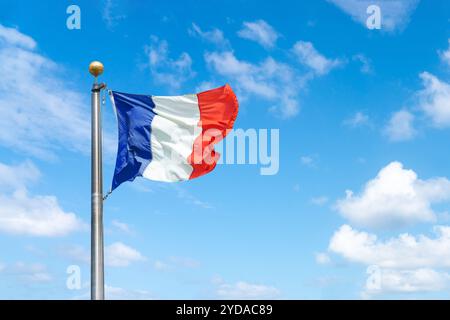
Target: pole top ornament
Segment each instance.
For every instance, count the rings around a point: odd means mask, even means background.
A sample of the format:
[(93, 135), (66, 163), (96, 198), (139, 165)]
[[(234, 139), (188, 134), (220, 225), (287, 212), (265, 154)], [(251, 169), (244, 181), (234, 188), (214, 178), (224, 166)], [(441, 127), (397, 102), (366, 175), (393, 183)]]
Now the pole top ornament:
[(104, 69), (104, 67), (102, 63), (98, 61), (94, 61), (90, 63), (89, 68), (89, 72), (95, 77), (97, 77), (103, 73)]

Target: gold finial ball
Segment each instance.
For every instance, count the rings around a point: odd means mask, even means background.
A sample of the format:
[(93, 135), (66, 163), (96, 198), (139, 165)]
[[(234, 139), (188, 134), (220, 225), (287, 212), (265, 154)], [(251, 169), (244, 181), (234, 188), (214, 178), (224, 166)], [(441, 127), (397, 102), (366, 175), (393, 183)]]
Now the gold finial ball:
[(90, 63), (89, 68), (89, 72), (95, 77), (96, 77), (102, 74), (104, 70), (104, 67), (102, 63), (98, 61), (94, 61)]

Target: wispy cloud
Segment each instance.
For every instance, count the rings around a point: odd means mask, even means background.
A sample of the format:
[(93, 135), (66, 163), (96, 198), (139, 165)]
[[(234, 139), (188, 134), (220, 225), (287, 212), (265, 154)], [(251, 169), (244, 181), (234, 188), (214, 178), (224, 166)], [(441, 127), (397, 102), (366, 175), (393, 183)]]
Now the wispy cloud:
[(165, 260), (157, 260), (153, 263), (153, 267), (158, 271), (174, 271), (180, 269), (195, 269), (199, 267), (200, 266), (200, 262), (194, 259), (187, 257), (172, 256)]
[(108, 29), (112, 29), (122, 20), (126, 18), (127, 17), (123, 14), (117, 14), (118, 8), (117, 0), (104, 0), (103, 5), (102, 18), (106, 24), (108, 28)]
[(380, 270), (379, 279), (379, 286), (377, 287), (367, 283), (362, 294), (362, 298), (369, 298), (381, 294), (396, 294), (401, 293), (405, 294), (433, 292), (441, 291), (450, 287), (450, 275), (447, 273), (428, 268), (419, 268), (412, 270), (407, 270), (385, 269)]
[[(105, 298), (108, 300), (150, 300), (155, 299), (155, 296), (150, 292), (146, 290), (138, 289), (132, 289), (114, 286), (108, 285), (110, 284), (105, 284)], [(86, 292), (82, 294), (74, 296), (72, 299), (75, 300), (85, 300), (90, 299), (90, 292)], [(85, 289), (90, 285), (88, 283), (82, 287)]]
[(8, 165), (0, 162), (0, 190), (9, 189), (17, 190), (18, 189), (23, 189), (29, 184), (37, 182), (41, 177), (41, 173), (37, 167), (35, 166), (33, 162), (27, 160), (19, 164), (13, 165)]
[(276, 298), (281, 294), (280, 290), (272, 286), (268, 286), (263, 284), (255, 284), (243, 281), (239, 281), (235, 283), (227, 283), (219, 278), (214, 281), (217, 286), (216, 290), (216, 294), (218, 298), (223, 299), (272, 299)]
[(154, 296), (150, 292), (146, 290), (128, 289), (106, 285), (105, 288), (105, 295), (106, 299), (111, 300), (149, 300), (154, 299)]
[(414, 127), (414, 123), (415, 117), (412, 113), (406, 110), (401, 110), (394, 113), (391, 117), (388, 123), (384, 129), (384, 133), (390, 140), (395, 142), (402, 141), (410, 140), (416, 136), (417, 132)]
[[(36, 43), (32, 38), (19, 32), (18, 30), (0, 25), (0, 108), (2, 112), (0, 119), (0, 144), (17, 152), (21, 152), (45, 159), (52, 159), (56, 157), (56, 152), (61, 149), (71, 150), (88, 154), (90, 137), (89, 104), (84, 95), (71, 88), (72, 84), (64, 78), (64, 67), (37, 52)], [(115, 147), (111, 135), (105, 132), (104, 137), (106, 151), (111, 154)]]
[(299, 110), (298, 95), (300, 87), (304, 82), (289, 65), (277, 61), (270, 57), (258, 64), (254, 64), (250, 62), (238, 59), (233, 52), (229, 51), (223, 52), (210, 52), (205, 54), (205, 59), (208, 65), (216, 72), (220, 75), (233, 80), (236, 84), (241, 96), (247, 94), (257, 96), (272, 102), (271, 111), (283, 118), (288, 118), (296, 115)]
[(323, 252), (320, 252), (315, 254), (315, 259), (316, 263), (322, 265), (326, 265), (331, 263), (331, 259), (328, 254)]
[(173, 187), (177, 194), (178, 198), (183, 200), (188, 203), (202, 208), (205, 209), (213, 209), (214, 207), (208, 203), (204, 201), (199, 199), (195, 196), (182, 187), (174, 184)]
[(169, 87), (174, 90), (180, 88), (183, 83), (192, 78), (195, 74), (192, 69), (192, 60), (189, 54), (185, 52), (181, 53), (177, 59), (172, 59), (169, 55), (169, 49), (167, 41), (158, 39), (156, 36), (151, 36), (151, 43), (144, 48), (148, 59), (148, 63), (147, 65), (155, 82)]
[(322, 206), (326, 204), (329, 200), (329, 198), (325, 196), (317, 196), (319, 197), (314, 197), (311, 199), (311, 203), (318, 206)]
[(3, 272), (10, 274), (14, 276), (19, 280), (24, 282), (28, 284), (33, 283), (47, 283), (52, 281), (53, 277), (48, 270), (46, 265), (39, 263), (25, 263), (21, 261), (9, 265), (5, 265)]
[(31, 50), (36, 49), (37, 45), (36, 41), (32, 38), (22, 33), (18, 30), (14, 28), (9, 28), (4, 26), (0, 24), (0, 41), (4, 42), (7, 45), (20, 47)]
[(363, 54), (357, 54), (352, 57), (352, 60), (360, 63), (360, 69), (361, 73), (366, 74), (373, 74), (374, 72), (371, 60), (366, 56)]
[(202, 81), (196, 86), (195, 91), (196, 92), (201, 92), (209, 90), (213, 88), (216, 88), (220, 86), (221, 85), (211, 81)]
[(181, 200), (188, 204), (193, 205), (205, 209), (214, 209), (213, 205), (210, 204), (194, 195), (190, 192), (184, 187), (179, 184), (170, 184), (142, 179), (137, 179), (129, 186), (139, 192), (151, 193), (155, 192), (155, 190), (167, 192), (173, 192), (177, 198)]
[(304, 166), (312, 168), (316, 167), (316, 164), (318, 156), (316, 155), (302, 155), (300, 158), (300, 163)]
[(343, 61), (336, 59), (331, 59), (327, 58), (316, 50), (311, 42), (299, 41), (293, 46), (293, 51), (297, 58), (300, 63), (308, 67), (318, 75), (324, 75), (328, 73), (333, 69), (343, 64)]
[(117, 230), (123, 233), (128, 234), (133, 234), (133, 230), (132, 229), (128, 224), (118, 220), (115, 219), (111, 221), (111, 225)]
[(358, 111), (350, 117), (348, 119), (344, 120), (343, 124), (351, 128), (356, 128), (360, 127), (369, 126), (370, 124), (370, 119), (368, 115), (360, 111)]
[[(232, 83), (239, 96), (241, 101), (245, 101), (249, 96), (260, 98), (271, 103), (269, 111), (278, 117), (284, 119), (291, 118), (297, 115), (300, 109), (300, 95), (310, 81), (315, 78), (326, 74), (336, 67), (342, 65), (343, 61), (336, 59), (330, 59), (318, 52), (310, 42), (299, 41), (290, 50), (285, 50), (285, 54), (290, 57), (295, 56), (297, 64), (281, 62), (270, 56), (258, 62), (252, 62), (238, 58), (235, 52), (231, 47), (225, 50), (219, 50), (205, 53), (204, 57), (208, 66), (215, 74), (214, 81), (207, 81), (203, 83), (217, 82), (217, 75), (221, 78)], [(263, 46), (269, 47), (274, 46), (278, 35), (266, 22), (259, 20), (251, 23), (246, 21), (243, 29), (239, 31), (239, 36), (259, 42)], [(299, 64), (306, 66), (306, 70), (299, 71)], [(223, 35), (221, 32), (217, 39), (222, 39)], [(196, 33), (203, 34), (201, 30)]]
[(279, 36), (273, 27), (263, 20), (257, 20), (253, 22), (244, 22), (242, 29), (238, 31), (238, 36), (242, 38), (254, 41), (258, 43), (265, 48), (270, 48), (274, 47)]
[(112, 244), (105, 247), (105, 265), (112, 267), (126, 267), (133, 263), (141, 261), (145, 261), (146, 259), (139, 251), (131, 247), (120, 242), (116, 242)]
[(208, 31), (203, 31), (197, 24), (193, 23), (192, 24), (191, 28), (188, 29), (188, 33), (192, 36), (201, 38), (202, 39), (207, 42), (214, 44), (220, 48), (228, 48), (231, 46), (230, 45), (229, 41), (225, 38), (223, 33), (221, 29), (214, 28)]
[(58, 247), (57, 252), (59, 255), (71, 261), (72, 262), (89, 264), (91, 259), (89, 250), (80, 245), (72, 244), (70, 245), (62, 245)]
[(423, 89), (418, 93), (419, 97), (419, 107), (431, 121), (431, 123), (434, 127), (441, 128), (445, 128), (450, 127), (450, 84), (443, 81), (428, 72), (424, 72), (420, 74), (423, 85)]
[[(0, 201), (2, 204), (0, 207), (0, 232), (16, 235), (22, 235), (48, 237), (64, 236), (70, 233), (84, 229), (85, 225), (73, 212), (65, 212), (60, 206), (55, 196), (42, 195), (34, 196), (30, 195), (27, 189), (29, 183), (38, 179), (40, 173), (36, 167), (30, 162), (26, 162), (15, 166), (10, 166), (0, 163), (0, 193)], [(16, 180), (11, 178), (15, 176)]]
[(441, 61), (449, 67), (450, 67), (450, 38), (448, 41), (448, 48), (444, 51), (439, 51), (439, 54)]
[(409, 23), (410, 17), (416, 8), (420, 1), (421, 0), (328, 0), (329, 2), (334, 4), (347, 14), (351, 16), (354, 20), (360, 23), (365, 27), (366, 25), (366, 21), (369, 16), (367, 13), (367, 8), (371, 5), (376, 5), (380, 7), (381, 13), (381, 27), (382, 29), (390, 32), (398, 30), (400, 31), (404, 29), (407, 24)]
[[(415, 107), (410, 110), (403, 109), (396, 112), (392, 115), (384, 130), (385, 135), (392, 141), (401, 141), (410, 140), (416, 136), (417, 132), (415, 125), (416, 114), (420, 112), (425, 116), (424, 119), (429, 126), (439, 129), (444, 129), (450, 127), (450, 84), (430, 73), (425, 71), (419, 74), (422, 84), (422, 88), (415, 93), (413, 99)], [(440, 59), (444, 62), (449, 51), (447, 52), (440, 52)]]

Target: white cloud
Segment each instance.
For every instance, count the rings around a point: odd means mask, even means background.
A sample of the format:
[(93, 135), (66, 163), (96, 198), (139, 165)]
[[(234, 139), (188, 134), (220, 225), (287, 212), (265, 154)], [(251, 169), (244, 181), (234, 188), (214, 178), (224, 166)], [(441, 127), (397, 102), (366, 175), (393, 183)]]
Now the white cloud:
[(258, 284), (253, 284), (242, 281), (240, 281), (233, 284), (223, 283), (219, 283), (216, 291), (216, 295), (221, 299), (274, 299), (280, 295), (280, 291), (275, 287)]
[(406, 226), (418, 222), (432, 222), (436, 220), (436, 215), (431, 207), (432, 203), (442, 202), (450, 199), (450, 181), (445, 178), (435, 178), (427, 180), (421, 180), (413, 170), (405, 170), (400, 162), (392, 162), (381, 170), (375, 178), (367, 183), (360, 195), (355, 196), (352, 191), (347, 191), (347, 197), (337, 201), (336, 208), (343, 216), (356, 225), (373, 228)]
[(311, 42), (299, 41), (293, 46), (293, 51), (297, 58), (299, 62), (310, 68), (312, 70), (318, 75), (324, 75), (331, 71), (334, 68), (344, 63), (338, 59), (329, 59), (321, 54), (316, 50)]
[(253, 64), (249, 62), (237, 59), (233, 52), (229, 51), (223, 52), (213, 52), (205, 54), (205, 59), (208, 65), (214, 69), (220, 75), (226, 77), (235, 81), (238, 91), (243, 94), (251, 94), (274, 103), (274, 105), (271, 110), (283, 118), (288, 118), (296, 115), (299, 111), (298, 96), (298, 92), (304, 82), (295, 72), (291, 67), (286, 64), (277, 61), (270, 57), (258, 64)]
[(21, 33), (21, 32), (14, 28), (9, 28), (4, 26), (0, 24), (0, 42), (6, 42), (7, 45), (9, 45), (21, 47), (27, 49), (34, 49), (37, 45), (37, 44), (34, 39), (26, 35)]
[(128, 234), (132, 234), (133, 232), (131, 228), (128, 224), (125, 223), (115, 219), (114, 221), (113, 219), (111, 223), (113, 227), (122, 232)]
[(449, 286), (450, 276), (446, 273), (427, 268), (421, 268), (413, 270), (405, 270), (383, 269), (380, 270), (379, 286), (375, 287), (367, 284), (363, 295), (367, 297), (378, 294), (393, 293), (406, 293), (429, 292), (441, 291)]
[(30, 161), (26, 161), (22, 163), (17, 165), (7, 165), (0, 162), (0, 190), (11, 190), (22, 189), (30, 183), (36, 182), (41, 176), (39, 169)]
[(199, 267), (201, 263), (194, 259), (187, 257), (183, 257), (171, 256), (173, 257), (169, 257), (167, 261), (157, 260), (153, 263), (153, 267), (158, 271), (170, 271), (175, 270), (180, 268), (189, 269), (194, 269)]
[(220, 75), (235, 77), (241, 87), (247, 91), (266, 98), (274, 98), (276, 95), (276, 91), (267, 81), (267, 75), (261, 74), (265, 72), (264, 67), (251, 64), (251, 63), (239, 60), (236, 58), (233, 52), (229, 51), (225, 52), (221, 52), (205, 53), (205, 61), (216, 70)]
[[(89, 103), (85, 95), (71, 88), (72, 84), (65, 77), (64, 67), (37, 52), (34, 40), (14, 29), (0, 25), (0, 109), (2, 113), (0, 120), (0, 144), (20, 152), (46, 159), (54, 158), (56, 151), (62, 148), (88, 154), (90, 146), (90, 138)], [(104, 134), (105, 146), (108, 152), (114, 150), (115, 146), (114, 139), (108, 134)]]
[(55, 196), (31, 196), (24, 190), (17, 190), (11, 196), (0, 195), (0, 202), (2, 205), (0, 208), (0, 232), (11, 234), (20, 235), (39, 236), (50, 237), (63, 236), (83, 228), (84, 225), (73, 212), (65, 212), (59, 205)]
[(315, 205), (321, 206), (325, 205), (328, 201), (329, 200), (328, 197), (324, 196), (320, 196), (318, 197), (314, 197), (311, 199), (311, 203), (313, 203)]
[(186, 257), (173, 256), (168, 259), (173, 263), (173, 264), (179, 267), (188, 268), (197, 268), (200, 266), (200, 262), (192, 258)]
[(424, 292), (437, 292), (449, 287), (450, 283), (450, 277), (448, 273), (435, 270), (450, 267), (450, 226), (434, 226), (435, 237), (423, 235), (414, 236), (406, 233), (382, 241), (374, 234), (356, 230), (348, 225), (342, 225), (334, 234), (329, 243), (329, 251), (337, 254), (349, 261), (369, 266), (368, 270), (369, 277), (362, 292), (363, 298), (370, 298), (375, 295), (390, 294), (402, 294)]
[(448, 46), (447, 50), (443, 51), (440, 51), (439, 54), (441, 61), (449, 66), (450, 66), (450, 38), (448, 41), (449, 46)]
[(6, 266), (5, 270), (6, 272), (15, 275), (19, 279), (28, 283), (43, 283), (50, 282), (53, 278), (51, 274), (47, 271), (47, 267), (44, 265), (39, 263), (35, 263), (27, 264), (23, 262), (16, 262), (14, 265)]
[(202, 92), (215, 88), (219, 87), (220, 85), (210, 81), (203, 81), (198, 85), (196, 86), (195, 91), (196, 92)]
[(197, 206), (203, 209), (214, 209), (214, 207), (210, 204), (198, 198), (190, 193), (182, 187), (179, 186), (175, 184), (171, 185), (171, 186), (176, 192), (178, 198), (186, 202), (187, 203)]
[(258, 20), (253, 22), (243, 22), (243, 28), (238, 32), (238, 36), (242, 38), (254, 41), (258, 43), (265, 48), (270, 48), (274, 47), (277, 40), (279, 36), (272, 26), (267, 23), (266, 21), (262, 20)]
[(390, 31), (401, 30), (407, 25), (411, 16), (418, 4), (420, 0), (327, 0), (334, 4), (350, 16), (356, 21), (360, 23), (365, 27), (368, 16), (367, 9), (370, 5), (379, 5), (381, 12), (381, 26), (382, 30)]
[(311, 157), (307, 156), (302, 156), (300, 159), (302, 163), (303, 164), (307, 165), (311, 165), (313, 163), (313, 159)]
[(183, 83), (192, 78), (195, 74), (192, 70), (192, 60), (189, 54), (185, 52), (181, 53), (177, 59), (173, 59), (169, 57), (168, 43), (164, 40), (159, 40), (156, 36), (152, 36), (150, 45), (145, 46), (145, 52), (148, 57), (148, 64), (153, 80), (157, 83), (169, 86), (173, 89), (179, 89)]
[(83, 247), (84, 246), (76, 245), (63, 245), (58, 248), (58, 253), (62, 256), (72, 261), (79, 263), (84, 263), (89, 264), (90, 262), (91, 257), (90, 256), (90, 252)]
[(372, 65), (371, 60), (364, 55), (362, 54), (355, 54), (352, 59), (355, 61), (358, 61), (361, 65), (360, 69), (361, 73), (367, 74), (371, 74), (373, 73), (373, 69)]
[(15, 166), (10, 166), (0, 163), (0, 191), (4, 191), (0, 196), (0, 232), (9, 234), (35, 236), (53, 237), (66, 235), (72, 232), (80, 230), (84, 228), (84, 223), (73, 213), (64, 211), (59, 205), (55, 196), (30, 196), (26, 187), (31, 182), (35, 182), (40, 176), (40, 171), (30, 162), (28, 161)]
[(301, 72), (296, 68), (286, 63), (279, 62), (270, 56), (258, 63), (252, 63), (248, 61), (238, 59), (232, 50), (211, 52), (206, 52), (204, 56), (208, 66), (220, 76), (224, 77), (227, 81), (231, 80), (242, 102), (249, 94), (270, 102), (272, 105), (268, 110), (279, 117), (284, 119), (293, 117), (297, 115), (300, 109), (299, 102), (299, 95), (309, 81), (320, 75), (324, 75), (337, 66), (343, 63), (337, 59), (332, 60), (326, 58), (315, 50), (311, 43), (303, 42), (297, 42), (297, 49), (291, 49), (296, 53), (298, 60), (304, 64), (308, 64), (308, 72)]
[(162, 261), (158, 260), (157, 260), (153, 263), (153, 267), (158, 271), (168, 271), (172, 269), (168, 264)]
[(321, 252), (315, 254), (315, 260), (317, 264), (324, 265), (328, 264), (332, 261), (331, 260), (328, 254)]
[(370, 124), (369, 116), (366, 114), (362, 112), (359, 111), (357, 112), (349, 118), (344, 121), (344, 125), (354, 128), (366, 126)]
[(116, 9), (118, 6), (115, 0), (105, 0), (103, 4), (102, 18), (106, 24), (106, 26), (110, 29), (114, 28), (118, 23), (121, 20), (125, 19), (126, 17), (125, 15), (116, 13), (117, 9)]
[[(132, 289), (127, 289), (125, 288), (112, 286), (108, 284), (105, 284), (105, 299), (108, 300), (150, 300), (154, 299), (154, 295), (150, 293), (150, 292), (146, 290)], [(77, 300), (86, 300), (90, 299), (90, 292), (85, 292), (85, 293), (73, 297), (72, 299)], [(87, 283), (82, 285), (83, 289), (89, 287), (89, 283)]]
[(148, 180), (144, 179), (135, 179), (132, 184), (129, 185), (130, 187), (139, 192), (149, 193), (153, 193), (154, 191), (153, 187), (149, 187), (150, 183)]
[(145, 290), (135, 290), (125, 289), (123, 288), (106, 285), (105, 288), (105, 296), (107, 300), (149, 300), (153, 299), (152, 294), (149, 292)]
[(434, 228), (435, 234), (434, 238), (424, 235), (414, 236), (407, 233), (401, 234), (397, 237), (392, 238), (382, 241), (374, 234), (356, 230), (348, 225), (343, 225), (335, 232), (330, 241), (329, 246), (330, 251), (340, 255), (349, 261), (359, 263), (366, 265), (376, 265), (381, 268), (394, 269), (438, 268), (442, 267), (446, 268), (450, 267), (450, 227), (446, 226), (438, 226)]
[(304, 155), (300, 157), (300, 161), (302, 165), (309, 167), (315, 167), (315, 162), (316, 162), (315, 158), (317, 158), (313, 155)]
[(175, 192), (177, 198), (184, 201), (185, 203), (197, 206), (203, 209), (214, 209), (214, 206), (207, 202), (203, 200), (198, 198), (192, 194), (183, 187), (177, 184), (172, 184), (158, 183), (154, 182), (151, 184), (152, 188), (148, 188), (149, 182), (143, 179), (134, 181), (130, 186), (134, 189), (141, 192), (154, 192), (154, 189), (157, 188), (161, 191), (171, 191)]
[(401, 110), (394, 113), (391, 117), (388, 123), (384, 129), (384, 132), (391, 141), (404, 141), (412, 139), (416, 135), (416, 131), (414, 127), (414, 115), (410, 112), (406, 110)]
[(225, 38), (223, 33), (222, 30), (215, 28), (209, 31), (203, 31), (197, 24), (193, 23), (190, 29), (188, 29), (188, 33), (192, 36), (196, 36), (206, 41), (214, 44), (219, 47), (223, 48), (227, 48), (231, 46), (230, 45), (229, 41)]
[(105, 265), (112, 267), (126, 267), (135, 262), (143, 261), (147, 259), (139, 252), (135, 249), (120, 242), (117, 242), (105, 247)]
[(440, 80), (435, 76), (427, 72), (424, 72), (419, 75), (422, 80), (424, 88), (419, 92), (420, 104), (420, 109), (431, 119), (433, 126), (440, 128), (450, 127), (450, 84)]
[[(343, 225), (334, 234), (330, 240), (328, 248), (329, 253), (333, 253), (339, 255), (349, 262), (357, 263), (367, 266), (368, 277), (361, 297), (370, 298), (376, 295), (421, 293), (441, 291), (450, 287), (450, 275), (440, 269), (450, 268), (450, 226), (435, 226), (433, 235), (403, 233), (397, 236), (390, 236), (386, 238), (380, 238), (376, 234), (358, 230), (348, 225)], [(392, 162), (380, 171), (375, 179), (369, 181), (366, 185), (360, 196), (355, 196), (348, 190), (347, 198), (337, 202), (337, 209), (354, 224), (367, 227), (384, 227), (403, 226), (418, 222), (428, 222), (436, 220), (436, 214), (431, 207), (432, 204), (442, 201), (450, 200), (450, 181), (445, 178), (436, 178), (425, 180), (419, 179), (414, 171), (404, 169), (400, 162)]]

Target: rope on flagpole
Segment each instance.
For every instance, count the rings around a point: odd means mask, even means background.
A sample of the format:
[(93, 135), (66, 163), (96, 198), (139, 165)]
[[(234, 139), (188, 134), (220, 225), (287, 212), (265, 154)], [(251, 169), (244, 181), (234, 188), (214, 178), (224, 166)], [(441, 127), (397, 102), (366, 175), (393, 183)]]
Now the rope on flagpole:
[(112, 190), (109, 190), (106, 195), (103, 196), (103, 201), (105, 201), (109, 196), (112, 192)]
[[(102, 94), (101, 99), (101, 101), (103, 108), (106, 104), (106, 95), (109, 94), (110, 94), (111, 90), (110, 91), (106, 84), (105, 83), (104, 88), (104, 90), (100, 93)], [(103, 197), (102, 200), (105, 201), (109, 196), (112, 192), (111, 188)], [(104, 145), (103, 140), (104, 138), (102, 134), (102, 136), (102, 148)]]

